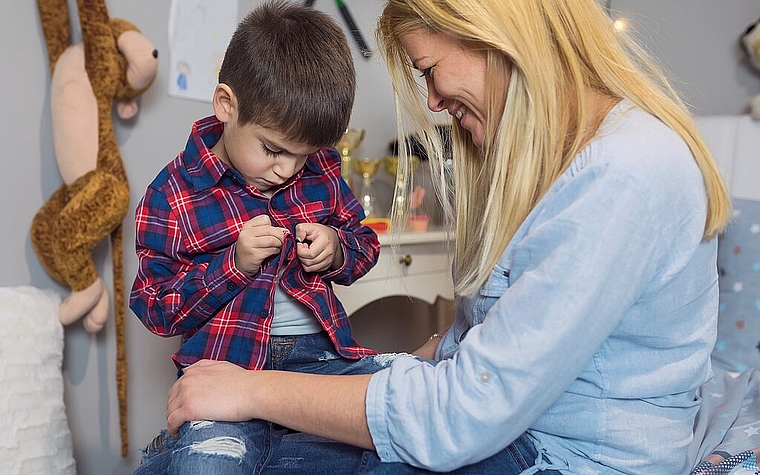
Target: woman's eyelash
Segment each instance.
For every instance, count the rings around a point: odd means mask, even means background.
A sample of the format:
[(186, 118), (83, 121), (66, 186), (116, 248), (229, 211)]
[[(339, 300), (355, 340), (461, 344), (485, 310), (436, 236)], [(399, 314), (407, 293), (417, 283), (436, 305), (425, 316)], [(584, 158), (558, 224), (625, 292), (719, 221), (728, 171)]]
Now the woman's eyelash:
[(262, 143), (262, 148), (264, 152), (266, 155), (274, 158), (278, 157), (281, 153), (281, 152), (272, 150)]
[(429, 68), (428, 68), (421, 70), (420, 75), (420, 77), (425, 77), (429, 76), (432, 70), (432, 67), (431, 67)]

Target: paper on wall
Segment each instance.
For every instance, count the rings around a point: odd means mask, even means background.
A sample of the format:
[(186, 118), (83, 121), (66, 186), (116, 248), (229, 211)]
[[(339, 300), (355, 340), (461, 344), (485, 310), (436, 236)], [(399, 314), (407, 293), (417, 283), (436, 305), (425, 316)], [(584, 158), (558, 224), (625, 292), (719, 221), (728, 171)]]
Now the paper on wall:
[(238, 0), (172, 0), (168, 27), (170, 74), (168, 82), (168, 95), (175, 97), (211, 102), (214, 89), (218, 82), (218, 73), (229, 41), (238, 23)]

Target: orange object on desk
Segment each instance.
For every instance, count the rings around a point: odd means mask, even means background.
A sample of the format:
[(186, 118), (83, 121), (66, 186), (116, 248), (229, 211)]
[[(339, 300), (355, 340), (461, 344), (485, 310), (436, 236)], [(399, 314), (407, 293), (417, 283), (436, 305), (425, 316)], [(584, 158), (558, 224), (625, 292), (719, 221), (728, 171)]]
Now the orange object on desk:
[(390, 218), (365, 218), (361, 223), (373, 229), (377, 233), (384, 233), (389, 231), (390, 227)]

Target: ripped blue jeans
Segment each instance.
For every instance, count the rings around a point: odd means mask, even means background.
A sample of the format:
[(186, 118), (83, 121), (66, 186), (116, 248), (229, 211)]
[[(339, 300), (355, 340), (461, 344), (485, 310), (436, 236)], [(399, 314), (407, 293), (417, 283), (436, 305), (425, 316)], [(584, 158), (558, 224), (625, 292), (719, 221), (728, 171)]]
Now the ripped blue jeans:
[[(243, 475), (260, 474), (271, 460), (287, 430), (271, 423), (259, 419), (244, 422), (192, 421), (182, 425), (176, 440), (163, 431), (144, 451), (141, 463), (134, 475), (209, 475), (218, 474), (231, 475), (238, 474)], [(269, 360), (265, 369), (270, 369), (319, 374), (370, 374), (388, 366), (397, 355), (383, 354), (355, 360), (346, 359), (337, 354), (333, 344), (325, 332), (313, 334), (292, 336), (272, 336), (269, 345)]]
[[(280, 441), (263, 471), (263, 475), (430, 475), (437, 473), (400, 463), (383, 463), (375, 452), (304, 433), (289, 433), (283, 437), (281, 433), (274, 436)], [(567, 468), (561, 465), (554, 465), (535, 445), (531, 436), (526, 433), (500, 452), (480, 462), (446, 473), (448, 475), (561, 475), (559, 470)], [(136, 473), (143, 475), (168, 473), (177, 467), (168, 468), (177, 459), (172, 451), (176, 451), (178, 444), (164, 431), (165, 438), (159, 437), (157, 445), (150, 447), (146, 458)], [(203, 464), (205, 473), (226, 474), (225, 460), (220, 456), (217, 465)], [(241, 465), (233, 464), (231, 473), (241, 473), (250, 466), (241, 460)], [(225, 453), (225, 443), (218, 443), (219, 454)], [(197, 467), (188, 467), (191, 473), (199, 473)]]

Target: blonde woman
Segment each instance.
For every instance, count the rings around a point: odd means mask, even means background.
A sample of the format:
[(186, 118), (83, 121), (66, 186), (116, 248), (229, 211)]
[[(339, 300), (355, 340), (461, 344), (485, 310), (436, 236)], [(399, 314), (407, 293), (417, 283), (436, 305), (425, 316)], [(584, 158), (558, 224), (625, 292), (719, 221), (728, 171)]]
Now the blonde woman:
[[(166, 413), (170, 432), (189, 419), (265, 419), (337, 442), (294, 433), (273, 456), (267, 473), (424, 473), (428, 471), (481, 474), (684, 474), (695, 464), (686, 454), (700, 402), (696, 391), (710, 376), (709, 356), (715, 340), (718, 297), (715, 237), (730, 216), (730, 202), (720, 175), (688, 112), (657, 67), (613, 27), (596, 0), (388, 0), (378, 24), (378, 39), (394, 84), (399, 106), (400, 136), (421, 130), (431, 151), (442, 149), (433, 127), (444, 118), (451, 121), (455, 189), (457, 318), (443, 338), (433, 338), (418, 350), (419, 359), (400, 357), (388, 368), (370, 376), (321, 376), (271, 372), (245, 372), (225, 363), (201, 362), (189, 368), (172, 389)], [(437, 165), (441, 203), (450, 203), (441, 163)]]

